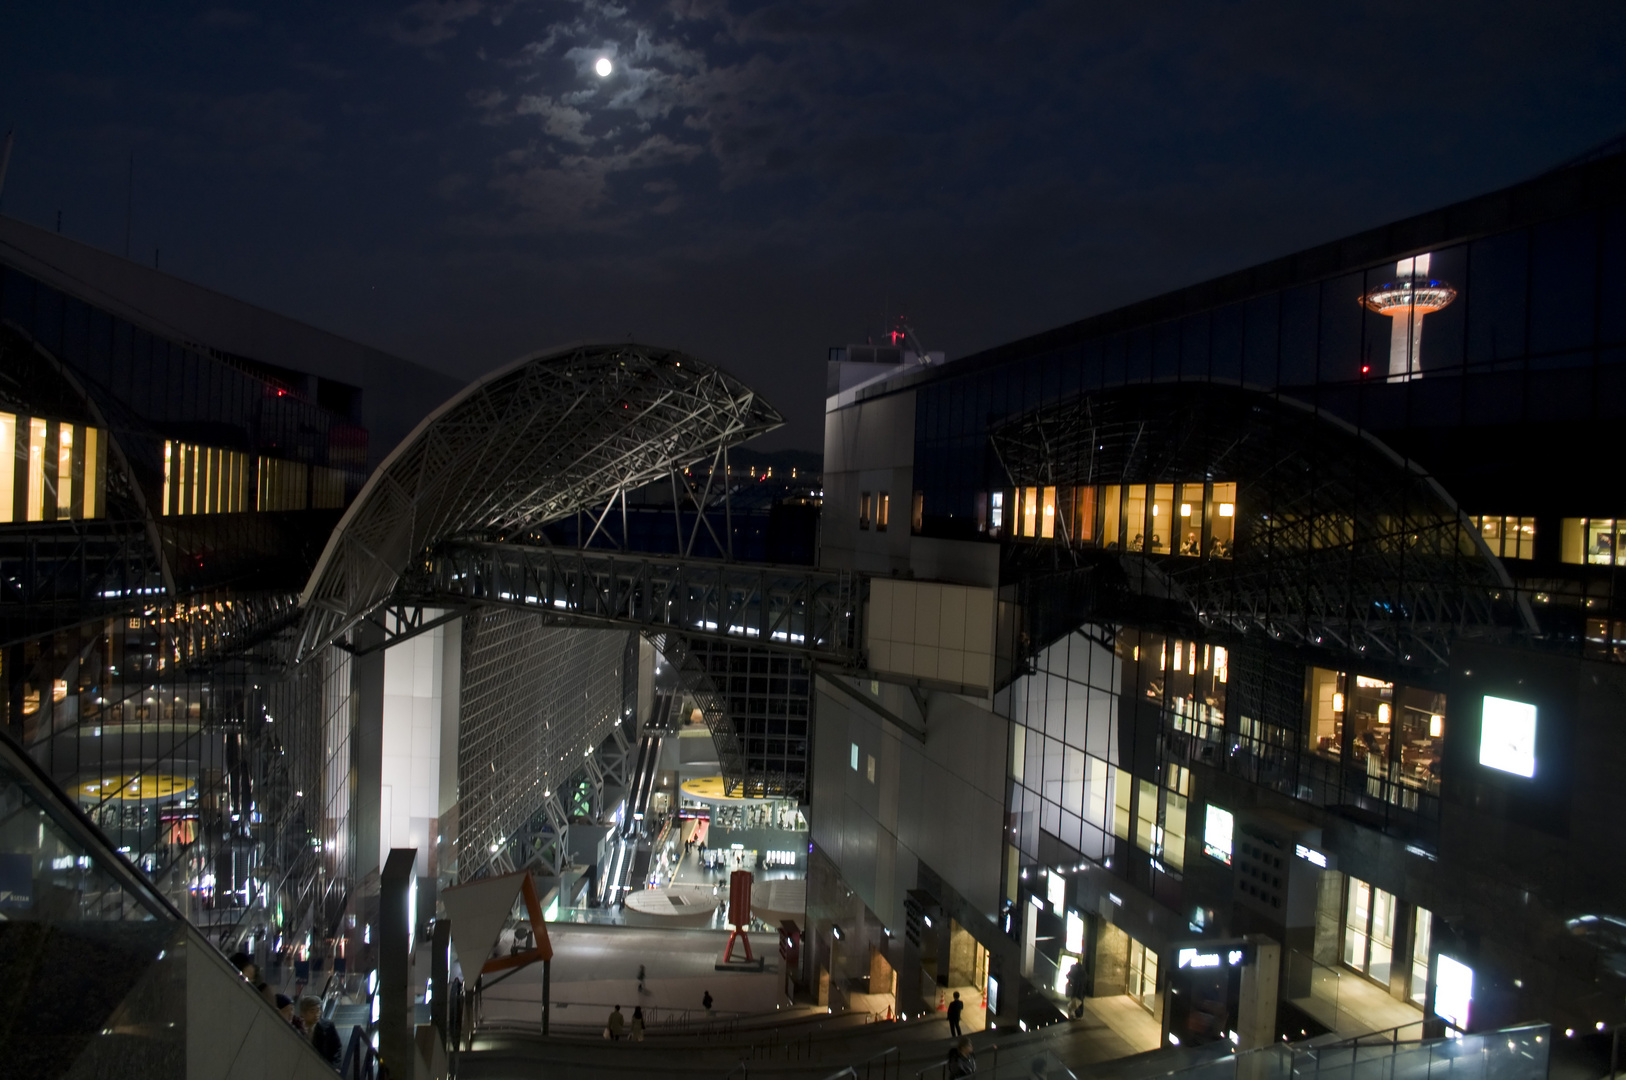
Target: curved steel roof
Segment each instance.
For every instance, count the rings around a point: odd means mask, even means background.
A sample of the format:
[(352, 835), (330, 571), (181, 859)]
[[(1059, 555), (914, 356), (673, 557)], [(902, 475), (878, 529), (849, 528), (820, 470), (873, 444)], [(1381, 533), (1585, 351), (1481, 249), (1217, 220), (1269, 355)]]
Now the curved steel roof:
[(651, 482), (782, 424), (782, 416), (749, 388), (712, 365), (681, 352), (630, 343), (574, 346), (535, 354), (477, 380), (428, 416), (377, 468), (333, 532), (300, 599), (306, 613), (298, 650), (301, 659), (339, 636), (390, 596), (403, 572), (433, 545), (452, 536), (490, 538), (528, 529), (607, 502), (616, 493)]

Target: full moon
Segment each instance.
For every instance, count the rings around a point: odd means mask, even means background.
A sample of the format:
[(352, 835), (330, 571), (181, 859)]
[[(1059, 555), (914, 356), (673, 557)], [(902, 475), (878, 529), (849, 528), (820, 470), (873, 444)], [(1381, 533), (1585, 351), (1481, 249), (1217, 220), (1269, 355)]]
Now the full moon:
[(601, 77), (608, 77), (612, 71), (612, 63), (608, 58), (602, 57), (595, 62), (594, 69), (597, 75)]

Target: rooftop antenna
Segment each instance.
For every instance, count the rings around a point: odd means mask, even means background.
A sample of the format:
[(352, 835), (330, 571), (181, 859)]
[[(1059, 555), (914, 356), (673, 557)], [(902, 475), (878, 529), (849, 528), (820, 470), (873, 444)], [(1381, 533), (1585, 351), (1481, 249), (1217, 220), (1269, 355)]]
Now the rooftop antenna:
[(14, 130), (8, 130), (3, 147), (0, 147), (0, 197), (3, 197), (4, 185), (13, 143)]

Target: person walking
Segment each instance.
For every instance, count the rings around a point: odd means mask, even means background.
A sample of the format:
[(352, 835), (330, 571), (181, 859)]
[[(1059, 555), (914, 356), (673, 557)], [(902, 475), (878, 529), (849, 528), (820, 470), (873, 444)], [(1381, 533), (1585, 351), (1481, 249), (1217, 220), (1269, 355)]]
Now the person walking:
[(953, 999), (947, 1007), (947, 1016), (951, 1037), (956, 1038), (961, 1037), (961, 1018), (965, 1004), (961, 1001), (959, 992), (954, 992)]
[(606, 1029), (612, 1041), (619, 1041), (625, 1026), (625, 1018), (621, 1012), (619, 1005), (615, 1005), (607, 1021)]
[(708, 1016), (714, 1015), (713, 1006), (713, 999), (708, 989), (704, 994), (702, 1004)]
[(945, 1068), (945, 1075), (950, 1078), (970, 1076), (978, 1070), (972, 1048), (971, 1040), (963, 1036), (948, 1052)]
[(631, 1019), (630, 1030), (630, 1037), (632, 1042), (640, 1043), (644, 1041), (645, 1027), (645, 1021), (641, 1006), (636, 1006)]

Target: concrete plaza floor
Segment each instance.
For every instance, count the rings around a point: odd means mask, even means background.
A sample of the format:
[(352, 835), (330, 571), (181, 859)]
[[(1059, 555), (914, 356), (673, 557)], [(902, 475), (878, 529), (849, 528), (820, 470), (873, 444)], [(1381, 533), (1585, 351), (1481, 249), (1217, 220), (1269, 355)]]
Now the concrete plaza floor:
[[(549, 978), (553, 1025), (601, 1028), (615, 1004), (630, 1019), (634, 1006), (643, 1006), (650, 1027), (705, 1015), (702, 1002), (707, 992), (713, 997), (713, 1011), (720, 1015), (755, 1014), (791, 1004), (783, 995), (775, 936), (764, 933), (753, 939), (753, 950), (768, 961), (763, 972), (714, 971), (729, 938), (725, 931), (558, 924), (548, 924), (554, 955)], [(485, 1021), (540, 1026), (542, 966), (532, 965), (488, 987), (482, 996)], [(643, 991), (638, 988), (639, 965), (646, 969)]]

